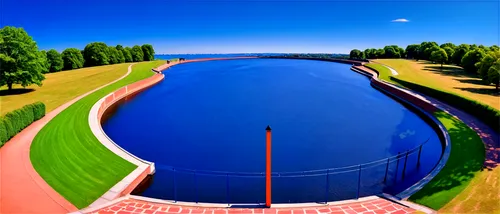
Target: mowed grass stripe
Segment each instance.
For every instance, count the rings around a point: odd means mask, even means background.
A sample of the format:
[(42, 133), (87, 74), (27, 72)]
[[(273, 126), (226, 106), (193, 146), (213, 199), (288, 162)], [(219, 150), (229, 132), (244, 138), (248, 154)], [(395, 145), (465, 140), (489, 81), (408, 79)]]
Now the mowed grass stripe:
[(89, 205), (136, 168), (136, 166), (116, 155), (102, 145), (92, 133), (88, 123), (88, 115), (92, 106), (100, 99), (106, 95), (124, 86), (153, 75), (151, 68), (161, 65), (165, 61), (142, 62), (133, 66), (133, 71), (126, 77), (118, 82), (106, 87), (87, 96), (72, 105), (51, 120), (37, 135), (32, 144), (30, 154), (31, 161), (35, 169), (48, 184), (69, 201), (79, 208), (83, 208)]

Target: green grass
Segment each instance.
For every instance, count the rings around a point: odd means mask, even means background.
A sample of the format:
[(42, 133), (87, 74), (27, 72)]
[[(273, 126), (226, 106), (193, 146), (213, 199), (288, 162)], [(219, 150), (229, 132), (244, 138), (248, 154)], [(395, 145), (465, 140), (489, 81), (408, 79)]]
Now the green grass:
[(94, 201), (137, 167), (116, 155), (101, 144), (91, 132), (88, 122), (88, 115), (92, 106), (101, 98), (121, 87), (153, 75), (151, 68), (161, 65), (165, 61), (151, 61), (137, 64), (133, 66), (133, 71), (126, 77), (118, 82), (106, 87), (87, 96), (72, 105), (51, 120), (37, 135), (32, 143), (30, 155), (31, 161), (35, 169), (50, 186), (78, 208), (84, 208)]
[(441, 66), (427, 61), (419, 61), (400, 59), (379, 59), (374, 61), (390, 66), (398, 71), (399, 75), (395, 76), (399, 79), (410, 82), (447, 92), (456, 94), (466, 98), (480, 102), (498, 110), (500, 110), (500, 93), (495, 90), (495, 86), (491, 84), (486, 84), (475, 74), (471, 74), (464, 71), (461, 67), (450, 65)]
[(125, 74), (130, 63), (123, 63), (114, 65), (98, 66), (78, 69), (53, 73), (45, 74), (45, 79), (41, 87), (34, 85), (23, 88), (19, 85), (14, 85), (13, 91), (9, 92), (5, 86), (0, 87), (0, 115), (3, 115), (10, 111), (20, 108), (25, 105), (36, 102), (43, 102), (46, 106), (47, 113), (61, 105), (91, 90), (117, 79)]
[(389, 77), (392, 75), (392, 72), (386, 67), (382, 65), (375, 63), (368, 63), (363, 66), (365, 66), (371, 68), (375, 70), (379, 73), (378, 78), (389, 82), (393, 83), (395, 83), (391, 81)]
[(415, 202), (437, 210), (444, 206), (463, 191), (478, 173), (480, 173), (485, 159), (485, 148), (482, 141), (475, 131), (459, 120), (445, 112), (440, 111), (433, 114), (445, 127), (449, 133), (451, 144), (451, 152), (448, 160), (444, 168), (422, 189), (410, 197), (410, 200)]

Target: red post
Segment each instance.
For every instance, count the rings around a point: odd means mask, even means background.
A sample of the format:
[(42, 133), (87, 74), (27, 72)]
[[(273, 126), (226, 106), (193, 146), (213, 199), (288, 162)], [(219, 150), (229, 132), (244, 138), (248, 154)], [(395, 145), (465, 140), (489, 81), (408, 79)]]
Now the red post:
[(266, 131), (266, 202), (265, 206), (269, 208), (271, 205), (271, 130), (270, 126), (267, 126)]

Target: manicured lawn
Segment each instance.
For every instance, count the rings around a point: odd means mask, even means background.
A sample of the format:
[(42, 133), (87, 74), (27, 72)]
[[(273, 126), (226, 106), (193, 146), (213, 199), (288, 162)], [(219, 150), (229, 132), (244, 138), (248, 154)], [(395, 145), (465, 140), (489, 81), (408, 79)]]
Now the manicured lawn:
[[(75, 103), (59, 114), (44, 127), (36, 136), (31, 147), (30, 158), (34, 167), (47, 183), (69, 201), (79, 208), (84, 208), (98, 198), (129, 173), (134, 170), (136, 166), (115, 155), (99, 142), (92, 133), (88, 124), (88, 115), (92, 106), (102, 97), (121, 87), (153, 75), (151, 68), (161, 65), (164, 61), (142, 62), (133, 66), (133, 71), (125, 78), (115, 83), (89, 95)], [(126, 72), (127, 64), (120, 67)], [(92, 81), (98, 81), (92, 77)]]
[(478, 77), (465, 73), (459, 66), (445, 65), (441, 70), (440, 65), (430, 63), (427, 61), (419, 61), (400, 59), (377, 59), (376, 62), (385, 64), (397, 70), (399, 74), (397, 78), (429, 87), (457, 94), (473, 100), (475, 100), (500, 110), (500, 93), (496, 91), (494, 85), (484, 85)]
[(78, 96), (121, 77), (127, 72), (127, 68), (130, 63), (123, 64), (120, 64), (85, 68), (54, 73), (46, 74), (42, 87), (35, 86), (30, 86), (24, 89), (19, 85), (15, 85), (13, 90), (19, 94), (10, 94), (5, 86), (0, 88), (0, 115), (3, 115), (13, 110), (34, 102), (40, 101), (46, 104), (47, 109), (45, 110), (48, 112)]
[[(451, 139), (451, 152), (449, 160), (443, 170), (427, 185), (420, 191), (414, 195), (409, 199), (420, 204), (427, 206), (445, 213), (491, 213), (500, 212), (500, 196), (499, 192), (500, 186), (500, 167), (496, 167), (491, 170), (481, 170), (485, 157), (485, 151), (484, 144), (475, 131), (459, 120), (444, 112), (439, 112), (434, 115), (444, 124), (448, 131)], [(448, 85), (439, 86), (433, 76), (426, 76), (425, 71), (416, 72), (404, 66), (410, 63), (416, 63), (406, 60), (376, 60), (384, 62), (389, 61), (389, 65), (398, 71), (399, 75), (395, 77), (416, 83), (444, 91), (443, 89)], [(377, 70), (380, 74), (380, 78), (394, 84), (399, 84), (391, 80), (391, 74), (390, 70), (383, 66), (370, 62), (367, 66)], [(464, 95), (455, 91), (455, 94)]]
[[(436, 112), (434, 115), (444, 124), (450, 136), (451, 144), (451, 151), (450, 156), (445, 166), (437, 176), (433, 179), (422, 189), (409, 198), (410, 200), (437, 210), (443, 207), (458, 195), (462, 198), (467, 196), (461, 192), (470, 184), (472, 180), (477, 180), (473, 183), (478, 183), (477, 178), (481, 176), (481, 171), (485, 158), (485, 149), (482, 141), (475, 131), (459, 120), (444, 112)], [(480, 194), (475, 194), (475, 197), (482, 197), (481, 199), (477, 198), (474, 200), (489, 200)], [(457, 204), (461, 201), (454, 200)], [(454, 203), (447, 206), (453, 207)], [(490, 190), (486, 192), (492, 192)]]
[(389, 77), (392, 75), (391, 71), (386, 67), (382, 65), (374, 63), (368, 63), (364, 65), (367, 67), (369, 67), (377, 71), (378, 71), (379, 75), (378, 78), (394, 84), (398, 84), (392, 81), (391, 81)]

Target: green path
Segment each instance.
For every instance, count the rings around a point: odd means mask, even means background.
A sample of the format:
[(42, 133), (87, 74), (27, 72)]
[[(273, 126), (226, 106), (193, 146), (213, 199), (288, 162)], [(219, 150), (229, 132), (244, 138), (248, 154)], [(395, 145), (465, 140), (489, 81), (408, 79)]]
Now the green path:
[(451, 144), (451, 152), (448, 160), (444, 168), (422, 189), (410, 197), (410, 200), (415, 202), (437, 210), (443, 207), (466, 188), (471, 181), (481, 170), (485, 157), (485, 150), (484, 145), (477, 133), (461, 121), (455, 118), (451, 115), (441, 111), (434, 114), (445, 127), (449, 133)]
[(100, 143), (92, 133), (88, 124), (88, 115), (92, 106), (101, 98), (119, 88), (145, 78), (152, 76), (151, 68), (161, 65), (165, 61), (152, 61), (134, 65), (131, 73), (123, 79), (85, 97), (73, 104), (50, 121), (36, 136), (32, 144), (30, 154), (31, 161), (35, 169), (48, 184), (69, 201), (79, 208), (83, 208), (89, 205), (136, 168), (136, 166), (116, 155)]

